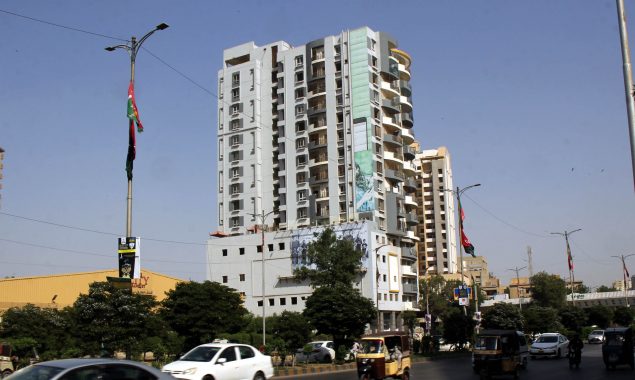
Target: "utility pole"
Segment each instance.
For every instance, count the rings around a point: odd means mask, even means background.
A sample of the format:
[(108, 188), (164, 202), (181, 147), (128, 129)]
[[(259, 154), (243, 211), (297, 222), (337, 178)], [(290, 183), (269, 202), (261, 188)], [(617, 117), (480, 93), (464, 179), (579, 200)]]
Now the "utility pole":
[(629, 130), (631, 153), (631, 161), (633, 173), (633, 180), (635, 186), (635, 104), (633, 98), (634, 94), (630, 55), (630, 51), (628, 39), (628, 35), (626, 25), (626, 20), (625, 9), (623, 0), (616, 0), (618, 16), (618, 21), (620, 33), (621, 49), (623, 61), (623, 70), (625, 93)]
[(576, 232), (581, 231), (581, 229), (577, 229), (572, 231), (565, 231), (561, 233), (559, 232), (551, 232), (551, 234), (560, 235), (565, 237), (566, 247), (566, 251), (568, 263), (570, 281), (572, 306), (575, 306), (574, 299), (574, 269), (573, 258), (571, 252), (569, 241), (569, 236)]
[(263, 350), (266, 345), (266, 318), (265, 313), (266, 309), (265, 290), (265, 262), (266, 258), (265, 251), (265, 223), (266, 217), (277, 210), (273, 210), (267, 213), (265, 213), (263, 209), (261, 214), (248, 213), (248, 215), (261, 218), (261, 238), (262, 270), (261, 268), (262, 274), (262, 327), (263, 333), (262, 338), (262, 342)]
[(533, 273), (532, 254), (532, 250), (531, 246), (527, 246), (528, 264), (528, 269), (530, 281), (531, 281), (531, 277), (533, 277)]
[(527, 266), (525, 266), (520, 268), (516, 267), (512, 269), (508, 269), (508, 270), (517, 272), (516, 273), (517, 285), (517, 292), (519, 300), (519, 306), (521, 313), (522, 311), (522, 298), (520, 295), (520, 290), (519, 275), (519, 271), (527, 268)]
[(635, 256), (635, 254), (623, 255), (623, 254), (619, 256), (610, 256), (620, 259), (622, 264), (624, 287), (624, 292), (625, 304), (627, 308), (629, 308), (628, 293), (627, 294), (628, 289), (627, 285), (628, 275), (628, 271), (626, 267), (625, 260), (627, 258), (633, 256)]

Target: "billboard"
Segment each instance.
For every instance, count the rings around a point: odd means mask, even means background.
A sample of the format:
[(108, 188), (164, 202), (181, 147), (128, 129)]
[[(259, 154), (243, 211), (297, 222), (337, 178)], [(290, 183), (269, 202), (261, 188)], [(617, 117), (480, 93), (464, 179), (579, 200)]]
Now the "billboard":
[(358, 213), (374, 211), (375, 207), (373, 172), (374, 172), (373, 163), (373, 154), (369, 142), (367, 120), (364, 118), (360, 119), (356, 119), (353, 126), (354, 132), (354, 153), (355, 175), (355, 209)]
[(118, 250), (119, 272), (119, 277), (121, 278), (140, 279), (141, 275), (140, 266), (140, 238), (136, 237), (120, 237), (118, 240)]

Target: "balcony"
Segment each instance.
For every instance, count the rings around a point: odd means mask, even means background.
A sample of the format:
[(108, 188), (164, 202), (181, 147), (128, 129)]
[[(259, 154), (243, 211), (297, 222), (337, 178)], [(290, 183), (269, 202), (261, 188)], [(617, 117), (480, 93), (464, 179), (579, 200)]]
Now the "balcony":
[(401, 128), (397, 119), (393, 116), (394, 117), (383, 116), (382, 119), (382, 123), (387, 131), (390, 133), (397, 133), (401, 131)]
[(405, 276), (417, 276), (416, 269), (409, 265), (402, 265), (402, 275)]
[(400, 148), (403, 144), (403, 139), (399, 136), (389, 134), (385, 134), (387, 135), (384, 135), (383, 140), (386, 144), (387, 143), (399, 146)]
[(315, 122), (311, 124), (309, 124), (308, 128), (308, 132), (310, 133), (328, 129), (327, 128), (327, 125), (325, 120), (322, 120), (320, 119)]
[(413, 260), (417, 260), (417, 253), (414, 247), (403, 247), (401, 248), (402, 254), (402, 258), (410, 259)]
[(326, 103), (318, 103), (320, 104), (311, 105), (309, 106), (308, 111), (308, 116), (311, 116), (315, 114), (320, 113), (326, 112)]
[(397, 113), (401, 111), (401, 104), (399, 98), (396, 98), (391, 100), (387, 99), (383, 99), (382, 102), (382, 107), (383, 107), (390, 111), (394, 113)]
[(404, 283), (405, 284), (402, 284), (404, 294), (405, 293), (416, 294), (418, 293), (416, 284)]
[(403, 142), (406, 145), (411, 145), (415, 140), (413, 135), (409, 129), (402, 129), (402, 133), (401, 134)]
[(309, 166), (312, 167), (313, 167), (326, 164), (328, 163), (328, 157), (325, 155), (321, 156), (320, 156), (313, 158), (312, 157), (309, 161)]
[(402, 160), (399, 158), (395, 152), (388, 151), (384, 151), (384, 156), (383, 154), (384, 159), (395, 163), (399, 165), (403, 165), (404, 164)]
[(319, 86), (316, 88), (314, 88), (307, 92), (307, 99), (310, 99), (317, 96), (325, 95), (326, 91), (325, 86)]
[(318, 176), (313, 176), (309, 178), (309, 185), (313, 186), (314, 185), (328, 182), (328, 175), (316, 175)]
[(311, 140), (308, 145), (308, 149), (322, 148), (327, 146), (327, 139), (325, 138), (323, 139), (315, 140)]
[(403, 149), (404, 160), (413, 160), (416, 156), (416, 150), (412, 147), (408, 146), (404, 146)]
[(411, 212), (406, 215), (406, 223), (409, 225), (416, 225), (419, 223), (419, 219), (416, 213)]
[(390, 179), (394, 181), (402, 182), (404, 181), (404, 177), (403, 173), (400, 172), (392, 169), (386, 169), (384, 174), (385, 178)]
[(403, 170), (406, 177), (414, 177), (416, 172), (416, 170), (415, 165), (408, 161), (405, 161), (403, 164)]
[(413, 116), (411, 112), (403, 112), (401, 115), (401, 119), (403, 128), (407, 128), (408, 129), (412, 128), (414, 123), (413, 118)]
[(406, 236), (408, 238), (412, 240), (419, 241), (420, 241), (420, 238), (418, 237), (414, 231), (407, 231)]
[(401, 92), (401, 94), (407, 96), (411, 96), (412, 92), (412, 88), (409, 82), (404, 80), (399, 80), (398, 82)]
[(410, 81), (411, 77), (411, 75), (408, 69), (405, 65), (401, 64), (398, 64), (398, 68), (397, 66), (399, 77), (400, 79), (406, 81)]
[(413, 106), (412, 108), (412, 102), (411, 98), (404, 96), (400, 96), (400, 100), (401, 110), (404, 112), (409, 113), (407, 112), (412, 112)]
[(412, 177), (406, 177), (403, 185), (406, 191), (409, 192), (415, 192), (417, 189), (417, 184), (416, 180)]
[(388, 82), (382, 81), (381, 83), (381, 87), (382, 93), (385, 97), (390, 98), (396, 97), (400, 96), (399, 89), (398, 85), (393, 84), (393, 82)]

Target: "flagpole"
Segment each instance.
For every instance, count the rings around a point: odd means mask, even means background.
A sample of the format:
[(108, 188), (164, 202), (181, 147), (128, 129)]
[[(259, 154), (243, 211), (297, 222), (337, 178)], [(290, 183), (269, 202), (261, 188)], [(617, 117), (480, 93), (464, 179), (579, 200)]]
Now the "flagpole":
[(623, 255), (623, 254), (619, 256), (610, 256), (617, 258), (621, 260), (623, 272), (624, 286), (624, 292), (625, 304), (628, 309), (629, 307), (627, 288), (627, 275), (628, 271), (626, 267), (625, 260), (627, 258), (633, 256), (635, 256), (635, 254)]
[[(132, 87), (134, 86), (135, 68), (136, 55), (137, 55), (139, 49), (145, 40), (156, 31), (163, 30), (169, 27), (166, 23), (162, 23), (158, 25), (151, 31), (147, 33), (137, 42), (136, 37), (132, 36), (131, 39), (130, 44), (123, 44), (114, 46), (106, 47), (105, 51), (113, 51), (117, 49), (124, 49), (129, 53), (131, 62), (130, 67), (130, 83)], [(132, 237), (132, 168), (131, 168), (127, 175), (127, 196), (126, 229), (126, 237)], [(133, 121), (129, 120), (129, 129), (134, 129)], [(129, 142), (132, 134), (134, 134), (134, 130), (129, 130)], [(128, 155), (130, 155), (130, 146)], [(134, 155), (131, 159), (134, 160)]]
[(574, 273), (573, 258), (571, 252), (569, 241), (568, 239), (570, 235), (576, 232), (581, 231), (581, 229), (577, 229), (572, 231), (566, 231), (566, 229), (563, 233), (557, 232), (551, 232), (551, 234), (561, 235), (565, 237), (567, 258), (570, 280), (571, 296), (572, 306), (575, 306), (574, 299), (574, 291), (573, 287), (574, 277)]

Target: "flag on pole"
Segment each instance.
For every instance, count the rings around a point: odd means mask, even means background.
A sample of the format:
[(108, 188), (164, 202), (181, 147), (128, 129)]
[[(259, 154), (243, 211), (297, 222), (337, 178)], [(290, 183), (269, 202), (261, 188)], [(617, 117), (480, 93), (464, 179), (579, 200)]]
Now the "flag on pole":
[(134, 96), (134, 84), (132, 80), (131, 80), (129, 85), (128, 94), (127, 115), (130, 120), (136, 123), (138, 132), (143, 132), (143, 126), (140, 120), (139, 115)]
[(573, 271), (574, 267), (573, 260), (570, 248), (570, 246), (567, 239), (566, 245), (567, 243), (567, 250), (568, 262), (568, 266), (570, 271)]
[(626, 261), (622, 260), (623, 264), (623, 269), (625, 276), (626, 279), (630, 279), (630, 275), (628, 270), (625, 264), (625, 262)]
[(129, 122), (129, 145), (127, 154), (126, 167), (127, 176), (128, 180), (132, 180), (133, 176), (133, 162), (135, 158), (136, 154), (136, 146), (134, 126), (134, 123), (131, 119)]
[(475, 248), (473, 245), (469, 240), (464, 231), (463, 225), (463, 221), (465, 218), (464, 212), (461, 204), (460, 199), (458, 200), (459, 206), (460, 221), (461, 237), (461, 243), (466, 253), (467, 253), (475, 257)]

